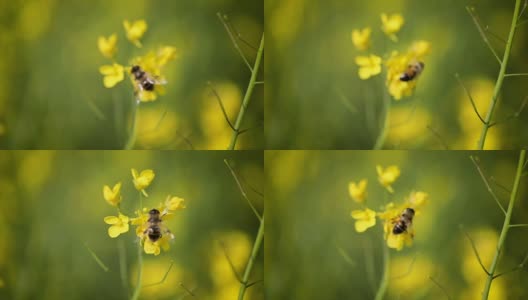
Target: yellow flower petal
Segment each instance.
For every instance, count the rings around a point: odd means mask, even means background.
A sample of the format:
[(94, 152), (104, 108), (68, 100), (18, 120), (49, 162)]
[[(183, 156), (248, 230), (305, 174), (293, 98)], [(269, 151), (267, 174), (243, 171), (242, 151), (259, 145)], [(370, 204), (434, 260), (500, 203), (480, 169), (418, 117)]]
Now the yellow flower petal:
[(367, 208), (364, 210), (355, 210), (351, 212), (351, 217), (355, 219), (356, 220), (355, 225), (355, 230), (358, 232), (363, 232), (367, 230), (368, 228), (373, 227), (376, 223), (376, 212)]
[(395, 34), (396, 33), (400, 30), (404, 23), (404, 21), (403, 17), (399, 14), (388, 15), (384, 13), (381, 16), (382, 26), (382, 30), (391, 40), (395, 41), (399, 40)]
[(155, 176), (155, 175), (154, 171), (149, 169), (145, 170), (143, 170), (139, 175), (138, 173), (135, 169), (131, 169), (133, 180), (134, 185), (137, 190), (142, 192), (145, 196), (149, 196), (148, 195), (145, 190), (151, 183)]
[(404, 243), (404, 234), (400, 234), (396, 235), (392, 233), (390, 233), (387, 239), (387, 244), (389, 248), (391, 248), (395, 249), (399, 251), (403, 249)]
[(362, 50), (363, 51), (368, 49), (370, 45), (370, 40), (371, 30), (370, 26), (365, 28), (361, 30), (355, 29), (352, 32), (352, 40), (354, 45), (358, 50)]
[(105, 87), (107, 88), (111, 88), (124, 79), (124, 67), (121, 65), (115, 63), (112, 65), (107, 65), (101, 66), (99, 70), (102, 75), (104, 75), (103, 82)]
[(382, 58), (375, 55), (367, 56), (357, 56), (355, 59), (356, 64), (360, 67), (358, 71), (359, 78), (364, 80), (381, 73), (381, 64)]
[(113, 34), (107, 38), (103, 36), (99, 36), (98, 41), (98, 46), (99, 50), (103, 55), (104, 56), (108, 58), (112, 58), (116, 52), (117, 50), (117, 46), (116, 48), (117, 42), (117, 38), (116, 34)]
[(140, 40), (146, 31), (147, 29), (147, 24), (145, 20), (139, 20), (132, 23), (131, 23), (127, 20), (126, 19), (123, 23), (126, 33), (127, 39), (132, 42), (132, 43), (138, 47), (142, 46), (139, 40)]
[(109, 186), (105, 185), (103, 189), (103, 192), (104, 198), (110, 205), (114, 206), (118, 206), (122, 199), (122, 197), (120, 193), (121, 186), (121, 182), (118, 182), (111, 190)]
[(379, 165), (377, 165), (376, 168), (378, 175), (378, 179), (381, 184), (391, 193), (393, 193), (394, 192), (392, 188), (391, 184), (395, 182), (400, 175), (400, 171), (398, 167), (396, 166), (390, 166), (385, 169)]
[(115, 224), (119, 222), (119, 218), (115, 216), (108, 216), (104, 218), (104, 222), (107, 224)]
[(363, 203), (365, 200), (367, 196), (367, 190), (366, 192), (367, 182), (369, 182), (365, 179), (363, 179), (357, 184), (354, 182), (350, 182), (349, 185), (349, 194), (352, 199), (359, 203)]
[(160, 248), (156, 241), (154, 244), (150, 239), (146, 239), (144, 245), (144, 249), (145, 253), (150, 254), (159, 255), (160, 253)]
[(168, 196), (166, 200), (165, 205), (166, 209), (170, 211), (182, 210), (182, 209), (186, 208), (185, 204), (184, 203), (184, 199), (179, 197), (172, 197)]

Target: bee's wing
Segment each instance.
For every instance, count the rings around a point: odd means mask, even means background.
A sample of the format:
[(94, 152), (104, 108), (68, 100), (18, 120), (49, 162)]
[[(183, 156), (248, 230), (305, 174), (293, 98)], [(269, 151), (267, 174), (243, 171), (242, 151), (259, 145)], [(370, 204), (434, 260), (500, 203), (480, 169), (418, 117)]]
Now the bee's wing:
[(162, 233), (163, 235), (167, 235), (169, 236), (171, 240), (175, 238), (174, 235), (164, 223), (160, 223), (159, 225)]
[(167, 80), (166, 80), (163, 78), (158, 77), (154, 77), (154, 83), (157, 85), (163, 85), (167, 84)]

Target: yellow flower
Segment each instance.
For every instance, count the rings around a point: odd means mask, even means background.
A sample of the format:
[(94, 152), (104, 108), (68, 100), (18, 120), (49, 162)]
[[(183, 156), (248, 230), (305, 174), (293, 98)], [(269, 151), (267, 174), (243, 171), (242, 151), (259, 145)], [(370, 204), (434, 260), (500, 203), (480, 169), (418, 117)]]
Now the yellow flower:
[(370, 45), (371, 27), (367, 27), (361, 30), (355, 29), (352, 32), (352, 40), (354, 45), (358, 50), (362, 50), (363, 51), (368, 49)]
[(150, 239), (146, 238), (144, 242), (144, 249), (145, 253), (150, 254), (159, 255), (160, 253), (160, 248), (161, 248), (165, 251), (169, 250), (170, 246), (169, 242), (171, 238), (171, 236), (167, 234), (163, 234), (161, 238), (154, 242), (153, 243)]
[(414, 208), (415, 210), (420, 209), (423, 205), (427, 203), (429, 196), (427, 193), (418, 191), (419, 192), (416, 192), (412, 191), (409, 197), (406, 202), (408, 206)]
[(114, 206), (118, 206), (120, 203), (122, 199), (122, 197), (120, 193), (121, 186), (121, 182), (118, 182), (112, 189), (107, 185), (104, 186), (103, 191), (104, 198), (110, 205)]
[[(148, 222), (149, 217), (148, 213), (137, 210), (135, 213), (137, 217), (135, 218), (131, 218), (130, 223), (133, 225), (137, 226), (136, 229), (136, 235), (139, 237), (143, 237), (143, 232), (147, 229), (148, 225), (147, 220)], [(143, 210), (146, 211), (146, 210), (147, 209)]]
[(105, 87), (107, 88), (111, 88), (124, 79), (124, 68), (123, 66), (116, 63), (112, 64), (114, 65), (105, 65), (101, 66), (99, 70), (102, 75), (104, 75), (103, 82)]
[(139, 40), (140, 40), (146, 31), (147, 29), (147, 24), (145, 20), (139, 20), (132, 23), (131, 23), (127, 20), (126, 19), (123, 23), (124, 27), (126, 31), (126, 35), (128, 40), (138, 47), (142, 47), (142, 46)]
[(400, 174), (400, 169), (396, 166), (390, 166), (385, 169), (384, 169), (379, 165), (377, 165), (376, 168), (378, 175), (378, 179), (381, 184), (391, 193), (395, 192), (394, 191), (391, 185), (396, 181)]
[(168, 196), (165, 202), (165, 208), (166, 210), (171, 211), (182, 210), (186, 208), (185, 203), (184, 205), (184, 200), (183, 198), (175, 197)]
[[(162, 68), (169, 62), (175, 59), (177, 51), (176, 48), (169, 46), (161, 46), (157, 52), (153, 51), (149, 51), (146, 55), (142, 56), (135, 57), (132, 61), (132, 65), (139, 65), (142, 69), (150, 74), (155, 77), (158, 81), (162, 82), (166, 81), (162, 73)], [(163, 95), (165, 91), (163, 85), (157, 85), (153, 91), (142, 91), (140, 94), (140, 102), (147, 102), (156, 100), (158, 95)], [(136, 88), (136, 86), (134, 78), (130, 76), (131, 81)]]
[(349, 189), (349, 194), (352, 199), (359, 203), (363, 203), (367, 197), (367, 193), (366, 189), (367, 185), (367, 181), (366, 179), (362, 179), (357, 185), (355, 182), (350, 182), (348, 187)]
[(158, 61), (157, 63), (160, 68), (164, 66), (169, 62), (175, 59), (176, 58), (177, 50), (175, 47), (169, 46), (164, 46), (158, 49), (157, 57)]
[(140, 175), (134, 167), (131, 171), (133, 178), (133, 182), (137, 190), (142, 192), (147, 198), (149, 196), (148, 195), (145, 190), (150, 184), (154, 178), (155, 174), (153, 170), (149, 169), (141, 171)]
[(351, 213), (351, 217), (356, 220), (355, 225), (355, 230), (358, 232), (363, 232), (367, 230), (368, 228), (373, 227), (376, 223), (376, 212), (370, 209), (366, 208), (365, 210), (353, 210)]
[(381, 71), (381, 57), (375, 55), (372, 55), (368, 56), (357, 56), (355, 59), (356, 63), (359, 67), (359, 69), (358, 73), (360, 78), (364, 80), (365, 80), (380, 73)]
[(399, 14), (388, 15), (384, 13), (381, 14), (382, 27), (382, 31), (393, 41), (398, 41), (398, 39), (395, 33), (399, 32), (399, 31), (404, 23), (404, 21), (403, 17)]
[(108, 58), (112, 58), (116, 52), (117, 50), (117, 46), (116, 48), (117, 42), (117, 38), (116, 34), (113, 34), (107, 38), (103, 36), (99, 36), (98, 41), (98, 46), (99, 50), (103, 55), (104, 56)]
[(108, 216), (103, 219), (106, 224), (113, 225), (108, 228), (108, 235), (113, 238), (117, 238), (120, 234), (128, 232), (129, 228), (129, 218), (125, 215), (119, 213), (119, 216)]
[(409, 51), (414, 58), (419, 60), (430, 53), (431, 49), (431, 45), (429, 42), (422, 40), (418, 40), (420, 41), (415, 41), (411, 46), (409, 50)]
[(405, 246), (411, 246), (413, 241), (414, 231), (412, 226), (407, 228), (403, 233), (395, 234), (393, 232), (394, 225), (406, 207), (406, 205), (395, 205), (391, 202), (385, 206), (385, 211), (378, 213), (378, 217), (384, 221), (384, 237), (386, 241), (389, 248), (395, 249), (399, 251)]

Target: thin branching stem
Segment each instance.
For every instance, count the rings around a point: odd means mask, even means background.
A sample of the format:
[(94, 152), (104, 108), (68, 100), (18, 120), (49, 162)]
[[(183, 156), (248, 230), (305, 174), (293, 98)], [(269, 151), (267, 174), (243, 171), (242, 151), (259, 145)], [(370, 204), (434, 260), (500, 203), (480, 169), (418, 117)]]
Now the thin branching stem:
[(222, 249), (225, 257), (229, 264), (232, 271), (236, 278), (239, 283), (242, 283), (242, 280), (238, 273), (238, 272), (235, 267), (227, 252), (227, 250), (225, 244), (221, 241), (219, 240), (218, 242)]
[(528, 261), (528, 252), (527, 252), (523, 260), (520, 264), (509, 270), (498, 274), (493, 277), (493, 279), (494, 279), (507, 274), (521, 269), (524, 268), (524, 267)]
[(404, 278), (412, 273), (413, 268), (416, 260), (417, 259), (417, 255), (415, 255), (412, 260), (408, 267), (408, 268), (405, 273), (395, 276), (392, 277), (391, 280), (395, 280)]
[(487, 189), (490, 193), (503, 213), (506, 214), (506, 211), (500, 202), (498, 198), (495, 193), (491, 187), (485, 174), (476, 158), (472, 156), (470, 156), (470, 158), (476, 167), (481, 177), (487, 188)]
[(168, 275), (174, 264), (174, 261), (171, 261), (171, 263), (168, 268), (161, 280), (155, 283), (148, 284), (143, 286), (143, 288), (159, 285), (165, 282), (165, 281), (168, 276)]
[(466, 8), (471, 17), (475, 24), (483, 40), (488, 47), (491, 51), (498, 62), (500, 64), (502, 64), (501, 60), (494, 49), (489, 40), (486, 34), (484, 29), (480, 23), (480, 21), (475, 11), (474, 7), (470, 6), (467, 6)]
[(486, 137), (490, 127), (489, 125), (494, 113), (498, 98), (502, 85), (506, 72), (507, 67), (516, 30), (516, 26), (519, 14), (521, 4), (521, 0), (516, 0), (512, 21), (508, 38), (502, 61), (492, 97), (489, 106), (478, 144), (478, 149), (483, 151), (485, 144)]
[(426, 125), (426, 127), (440, 142), (444, 148), (445, 150), (449, 150), (449, 146), (448, 145), (440, 134), (434, 129), (430, 125)]
[(429, 279), (437, 286), (441, 289), (446, 296), (448, 300), (452, 299), (451, 297), (445, 288), (436, 280), (431, 276), (429, 276)]
[(463, 231), (467, 238), (469, 240), (472, 247), (472, 249), (480, 265), (484, 272), (488, 275), (490, 274), (488, 270), (485, 267), (481, 259), (475, 244), (473, 240), (469, 234), (462, 228), (460, 229)]
[[(524, 163), (526, 158), (526, 150), (521, 150), (518, 162), (516, 174), (514, 181), (513, 187), (508, 206), (508, 209), (506, 214), (501, 232), (494, 256), (489, 271), (482, 294), (482, 300), (487, 300), (493, 279), (495, 278), (495, 272), (497, 267), (500, 254), (502, 252), (503, 248), (508, 232), (510, 228), (510, 223), (513, 211), (513, 209), (518, 193), (520, 180)], [(516, 0), (516, 11), (517, 13), (520, 5), (520, 0)]]
[(256, 58), (247, 89), (235, 123), (233, 132), (232, 133), (231, 140), (229, 145), (228, 150), (234, 150), (236, 145), (237, 140), (240, 133), (239, 129), (241, 128), (242, 122), (244, 118), (245, 113), (250, 101), (255, 85), (256, 85), (258, 72), (260, 67), (264, 51), (264, 34), (263, 32), (261, 39), (260, 45), (257, 54)]
[(480, 120), (483, 124), (486, 124), (486, 122), (482, 116), (480, 114), (477, 108), (472, 96), (470, 92), (467, 88), (462, 82), (458, 73), (456, 73), (455, 76), (460, 85), (462, 86), (467, 95), (476, 114)]
[(504, 77), (508, 77), (523, 76), (528, 76), (528, 73), (508, 73), (510, 74), (505, 74)]
[(375, 142), (373, 149), (376, 150), (381, 150), (383, 147), (390, 128), (389, 124), (389, 118), (391, 103), (391, 98), (389, 94), (384, 92), (384, 99), (383, 103), (384, 107), (384, 111), (383, 114), (384, 114), (380, 132)]
[(513, 228), (514, 227), (528, 227), (528, 224), (511, 224), (513, 225), (509, 225), (509, 227)]
[(212, 83), (208, 82), (208, 86), (209, 86), (212, 92), (217, 100), (222, 111), (224, 117), (229, 126), (233, 131), (237, 131), (234, 126), (230, 120), (228, 115), (227, 114), (225, 107), (220, 96), (216, 90), (213, 86)]
[(247, 289), (249, 285), (249, 279), (254, 263), (256, 259), (264, 237), (264, 216), (260, 222), (259, 229), (253, 247), (251, 254), (245, 269), (242, 281), (240, 285), (238, 300), (244, 300), (244, 296)]
[(127, 273), (128, 274), (126, 259), (127, 260), (126, 254), (126, 250), (125, 245), (123, 239), (119, 239), (118, 242), (118, 252), (119, 260), (120, 274), (121, 282), (127, 296), (129, 296), (128, 279)]
[(241, 49), (231, 29), (226, 20), (226, 16), (219, 12), (218, 11), (217, 16), (224, 26), (235, 48), (236, 49), (250, 71), (251, 72), (253, 72), (253, 69)]
[(224, 162), (230, 171), (242, 195), (246, 200), (256, 216), (259, 220), (259, 221), (263, 219), (263, 218), (259, 213), (252, 203), (249, 199), (246, 192), (241, 183), (236, 173), (229, 163), (225, 158)]
[(84, 245), (88, 251), (91, 255), (92, 257), (101, 268), (104, 272), (108, 272), (110, 270), (102, 261), (96, 254), (87, 244), (88, 243), (84, 243)]
[(383, 246), (382, 244), (383, 252), (383, 272), (379, 287), (377, 291), (375, 296), (375, 300), (381, 300), (383, 299), (387, 289), (389, 282), (389, 278), (390, 254), (390, 250), (387, 246), (383, 240)]

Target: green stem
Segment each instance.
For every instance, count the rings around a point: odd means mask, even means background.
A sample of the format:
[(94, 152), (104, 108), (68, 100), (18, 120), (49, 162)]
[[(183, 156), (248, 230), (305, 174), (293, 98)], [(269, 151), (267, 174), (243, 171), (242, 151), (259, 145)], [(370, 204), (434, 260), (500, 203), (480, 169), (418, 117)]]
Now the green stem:
[(377, 138), (373, 149), (376, 150), (381, 150), (385, 142), (385, 140), (388, 134), (389, 128), (389, 115), (391, 104), (391, 96), (384, 92), (384, 110), (383, 115), (384, 113), (383, 125), (379, 134)]
[(498, 262), (500, 254), (502, 250), (508, 231), (510, 227), (510, 222), (519, 186), (520, 179), (522, 174), (523, 165), (526, 159), (526, 150), (521, 150), (515, 179), (513, 188), (511, 193), (508, 207), (499, 239), (494, 256), (493, 260), (489, 269), (489, 273), (487, 277), (484, 289), (482, 293), (482, 300), (487, 300)]
[(231, 140), (229, 146), (227, 150), (234, 150), (235, 148), (238, 137), (240, 134), (240, 128), (247, 108), (254, 88), (257, 82), (257, 77), (259, 69), (263, 55), (264, 49), (264, 34), (262, 34), (261, 40), (252, 72), (249, 84), (246, 91), (236, 122), (234, 126), (235, 129), (232, 134)]
[(383, 299), (387, 289), (389, 281), (389, 276), (390, 254), (390, 250), (385, 243), (384, 241), (382, 246), (383, 250), (383, 262), (384, 264), (382, 278), (377, 292), (375, 296), (375, 300), (381, 300)]
[[(139, 297), (141, 291), (142, 275), (143, 269), (142, 271), (143, 262), (143, 258), (142, 253), (143, 249), (142, 244), (140, 241), (138, 244), (138, 275), (135, 289), (133, 295), (131, 299), (133, 300), (137, 300)], [(142, 193), (143, 192), (139, 191), (139, 197), (140, 213), (143, 208), (142, 197), (143, 199)]]
[(141, 243), (138, 243), (138, 275), (135, 289), (133, 294), (131, 298), (131, 300), (137, 300), (139, 297), (141, 291), (142, 275), (143, 267), (142, 269), (143, 264), (142, 247)]
[(249, 283), (249, 277), (255, 261), (259, 250), (261, 246), (264, 236), (264, 215), (261, 221), (256, 239), (254, 243), (252, 251), (244, 273), (239, 292), (238, 300), (243, 300), (247, 288)]
[(493, 94), (483, 126), (478, 144), (478, 149), (483, 151), (488, 130), (491, 126), (491, 121), (497, 102), (498, 98), (502, 85), (506, 72), (507, 64), (509, 59), (514, 37), (516, 31), (516, 27), (521, 3), (521, 0), (516, 0), (513, 16), (508, 39), (507, 42), (498, 77), (495, 86)]
[(124, 150), (132, 150), (134, 147), (136, 141), (137, 129), (137, 113), (139, 109), (139, 102), (135, 102), (132, 114), (132, 127), (127, 141), (125, 145)]

